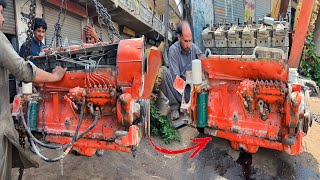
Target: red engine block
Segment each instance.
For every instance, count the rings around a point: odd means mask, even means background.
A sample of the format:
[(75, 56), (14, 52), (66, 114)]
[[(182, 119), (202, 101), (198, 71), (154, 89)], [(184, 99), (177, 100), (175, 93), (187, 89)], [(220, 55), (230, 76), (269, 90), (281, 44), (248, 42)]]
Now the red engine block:
[[(72, 56), (78, 58), (77, 63), (89, 62), (96, 65), (95, 67), (86, 66), (85, 69), (79, 69), (68, 71), (60, 82), (46, 84), (44, 89), (42, 84), (34, 85), (39, 88), (40, 96), (32, 95), (39, 99), (39, 113), (37, 127), (37, 132), (44, 132), (47, 141), (61, 144), (65, 144), (69, 143), (74, 135), (82, 113), (83, 114), (79, 134), (89, 127), (93, 122), (94, 114), (98, 112), (98, 120), (94, 128), (86, 134), (73, 145), (72, 149), (83, 155), (92, 156), (98, 149), (128, 152), (135, 150), (139, 143), (143, 134), (148, 133), (149, 117), (149, 100), (157, 72), (160, 66), (162, 56), (160, 51), (155, 50), (151, 50), (148, 58), (145, 59), (144, 38), (137, 39), (123, 40), (117, 45), (105, 45), (84, 49), (80, 49), (65, 53), (60, 53), (60, 55), (67, 54), (67, 59), (65, 56), (56, 58), (65, 59), (62, 61), (57, 60), (51, 56), (48, 62), (54, 65), (60, 65), (68, 67), (70, 69), (79, 67), (69, 63)], [(95, 59), (98, 53), (103, 54)], [(91, 57), (81, 62), (85, 57)], [(114, 55), (109, 55), (112, 50)], [(42, 61), (46, 58), (42, 56)], [(42, 111), (44, 107), (46, 111)]]
[[(311, 124), (310, 119), (310, 111), (307, 102), (308, 92), (301, 90), (301, 84), (292, 84), (288, 80), (289, 69), (285, 61), (265, 60), (261, 61), (257, 60), (255, 61), (243, 59), (240, 60), (215, 57), (202, 59), (202, 65), (205, 76), (208, 96), (208, 115), (207, 126), (203, 129), (205, 133), (230, 140), (232, 147), (236, 149), (241, 148), (251, 153), (255, 153), (259, 147), (269, 148), (284, 151), (289, 154), (297, 154), (303, 151), (302, 142), (302, 138)], [(197, 96), (193, 95), (191, 101), (192, 102), (190, 107), (195, 123), (197, 122)], [(195, 86), (193, 94), (196, 94), (200, 92), (199, 88)]]

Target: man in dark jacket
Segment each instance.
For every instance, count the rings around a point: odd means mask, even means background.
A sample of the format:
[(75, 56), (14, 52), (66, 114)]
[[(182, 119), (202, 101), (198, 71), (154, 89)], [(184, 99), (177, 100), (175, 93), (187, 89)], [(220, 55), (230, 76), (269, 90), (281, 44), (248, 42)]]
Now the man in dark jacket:
[[(35, 18), (35, 23), (33, 31), (34, 36), (31, 41), (31, 48), (30, 55), (33, 56), (39, 56), (39, 53), (46, 47), (42, 42), (45, 36), (47, 28), (47, 23), (41, 18)], [(26, 43), (23, 43), (23, 44), (20, 49), (19, 54), (22, 57), (24, 57), (24, 55), (26, 47)], [(34, 64), (34, 60), (32, 59), (31, 60)]]

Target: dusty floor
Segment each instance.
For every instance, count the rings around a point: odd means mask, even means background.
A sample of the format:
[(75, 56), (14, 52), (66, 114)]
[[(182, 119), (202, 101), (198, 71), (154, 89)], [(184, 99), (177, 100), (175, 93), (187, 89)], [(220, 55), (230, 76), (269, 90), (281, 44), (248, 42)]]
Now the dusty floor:
[[(164, 155), (155, 151), (147, 139), (143, 139), (137, 153), (135, 159), (131, 154), (106, 151), (102, 157), (90, 157), (76, 156), (71, 154), (66, 157), (63, 162), (51, 163), (47, 163), (38, 159), (41, 168), (35, 169), (29, 169), (25, 171), (24, 179), (29, 180), (40, 180), (63, 179), (67, 180), (74, 179), (86, 180), (115, 179), (122, 179), (181, 179), (185, 180), (192, 179), (267, 179), (320, 179), (320, 152), (319, 148), (320, 142), (320, 125), (314, 122), (308, 134), (304, 139), (305, 152), (299, 155), (291, 156), (278, 151), (267, 149), (260, 149), (257, 153), (252, 155), (239, 153), (238, 151), (232, 150), (227, 140), (215, 138), (193, 159), (189, 159), (190, 153), (172, 156)], [(154, 142), (159, 146), (171, 149), (178, 149), (190, 146), (190, 138), (198, 137), (199, 135), (195, 129), (190, 127), (184, 127), (178, 131), (183, 138), (181, 143), (173, 143), (167, 146), (158, 138), (154, 138)], [(320, 99), (316, 98), (311, 98), (311, 105), (314, 113), (320, 113)], [(17, 179), (18, 169), (12, 169), (13, 179)]]

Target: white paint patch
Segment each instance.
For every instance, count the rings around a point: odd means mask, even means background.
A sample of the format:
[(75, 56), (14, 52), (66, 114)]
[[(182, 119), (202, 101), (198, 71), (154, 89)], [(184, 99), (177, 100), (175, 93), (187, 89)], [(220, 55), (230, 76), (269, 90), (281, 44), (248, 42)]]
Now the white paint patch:
[(164, 155), (164, 157), (169, 159), (173, 159), (177, 156), (168, 155)]

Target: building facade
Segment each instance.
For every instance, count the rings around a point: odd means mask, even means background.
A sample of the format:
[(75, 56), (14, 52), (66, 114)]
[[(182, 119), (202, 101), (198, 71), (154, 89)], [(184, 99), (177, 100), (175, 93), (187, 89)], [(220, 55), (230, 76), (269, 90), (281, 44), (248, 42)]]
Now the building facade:
[[(90, 1), (82, 0), (77, 1), (65, 0), (36, 0), (36, 17), (44, 18), (48, 25), (48, 28), (44, 42), (48, 46), (51, 44), (55, 30), (54, 25), (59, 21), (62, 26), (61, 31), (62, 41), (63, 45), (81, 44), (84, 40), (83, 28), (87, 25), (94, 25), (98, 34), (102, 39), (104, 41), (110, 41), (107, 30), (103, 28), (101, 22), (98, 17), (94, 4)], [(160, 0), (164, 2), (149, 0), (108, 0), (106, 1), (99, 1), (106, 7), (115, 27), (124, 38), (140, 37), (144, 35), (148, 42), (155, 44), (163, 40), (165, 31), (164, 20), (164, 16), (165, 10), (163, 5), (166, 0)], [(30, 2), (27, 0), (8, 0), (8, 5), (4, 12), (6, 20), (3, 31), (18, 52), (20, 46), (26, 41), (27, 22), (29, 17), (29, 10)], [(169, 24), (175, 24), (181, 20), (182, 13), (180, 11), (176, 0), (170, 0), (170, 5), (171, 11)], [(172, 13), (175, 8), (176, 13)], [(169, 38), (172, 37), (170, 33)]]

